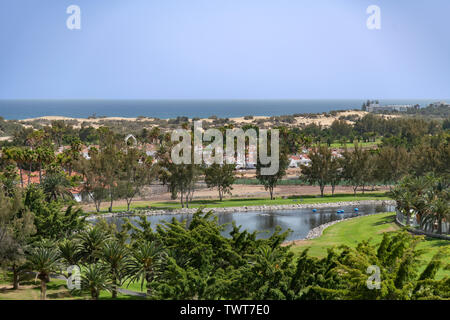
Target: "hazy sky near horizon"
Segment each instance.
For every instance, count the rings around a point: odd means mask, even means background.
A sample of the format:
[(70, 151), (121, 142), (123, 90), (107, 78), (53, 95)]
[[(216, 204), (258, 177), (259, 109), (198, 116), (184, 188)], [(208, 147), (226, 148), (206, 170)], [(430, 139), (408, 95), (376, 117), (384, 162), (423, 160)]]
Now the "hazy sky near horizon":
[[(291, 99), (377, 98), (381, 99), (404, 98), (450, 98), (450, 0), (417, 1), (411, 0), (149, 0), (38, 0), (1, 0), (0, 5), (0, 99), (68, 99), (72, 98), (141, 99)], [(81, 30), (70, 30), (66, 27), (67, 7), (74, 4), (81, 8)], [(374, 4), (381, 8), (381, 30), (367, 30), (367, 7)]]

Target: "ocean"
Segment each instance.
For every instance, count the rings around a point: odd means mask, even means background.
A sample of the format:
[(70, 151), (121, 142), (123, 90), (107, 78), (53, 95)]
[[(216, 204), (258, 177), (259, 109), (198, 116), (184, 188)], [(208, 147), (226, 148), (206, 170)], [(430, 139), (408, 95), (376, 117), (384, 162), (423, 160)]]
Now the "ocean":
[[(289, 115), (303, 113), (319, 113), (340, 110), (359, 109), (366, 100), (358, 99), (349, 99), (347, 100), (0, 100), (0, 116), (9, 120), (17, 120), (45, 116), (60, 116), (86, 118), (92, 115), (114, 117), (136, 117), (140, 116), (153, 117), (164, 119), (180, 116), (206, 118), (214, 115), (220, 118), (240, 117), (249, 115), (258, 116), (270, 116)], [(433, 102), (440, 101), (446, 99), (416, 99), (396, 99), (394, 100), (380, 100), (380, 104), (419, 104), (422, 108)]]

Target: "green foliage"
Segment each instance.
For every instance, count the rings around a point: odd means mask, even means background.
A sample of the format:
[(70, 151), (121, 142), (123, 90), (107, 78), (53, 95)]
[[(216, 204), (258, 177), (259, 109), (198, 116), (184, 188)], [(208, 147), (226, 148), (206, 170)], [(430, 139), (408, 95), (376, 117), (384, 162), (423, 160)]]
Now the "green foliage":
[(34, 216), (24, 205), (19, 192), (15, 192), (13, 198), (8, 198), (0, 191), (0, 267), (11, 268), (13, 273), (13, 287), (17, 289), (20, 281), (19, 276), (23, 265), (25, 261), (25, 254), (31, 237), (36, 231), (34, 223)]
[(80, 232), (76, 237), (79, 241), (80, 245), (79, 253), (83, 262), (89, 264), (97, 262), (101, 258), (102, 252), (104, 245), (113, 237), (108, 232), (97, 226), (93, 226), (95, 227), (90, 227)]
[(205, 169), (205, 182), (209, 188), (213, 187), (217, 187), (219, 194), (219, 198), (221, 202), (224, 194), (231, 194), (232, 186), (235, 181), (235, 175), (234, 170), (235, 172), (236, 165), (232, 164), (225, 164), (221, 165), (217, 164), (213, 164)]
[(41, 239), (45, 238), (50, 239), (61, 239), (69, 236), (83, 229), (85, 225), (85, 219), (82, 215), (82, 210), (78, 208), (76, 209), (72, 206), (65, 207), (62, 203), (56, 201), (48, 202), (42, 188), (36, 185), (30, 185), (26, 191), (24, 202), (25, 206), (35, 215), (35, 223), (37, 230), (34, 238)]
[(436, 230), (439, 234), (443, 234), (443, 223), (450, 221), (449, 201), (450, 203), (450, 186), (447, 176), (437, 178), (433, 174), (429, 174), (423, 177), (407, 176), (391, 191), (391, 196), (396, 200), (398, 209), (408, 218), (407, 223), (409, 226), (411, 217), (413, 214), (423, 230), (432, 232)]
[(51, 273), (55, 273), (59, 271), (60, 267), (60, 259), (59, 252), (55, 247), (51, 248), (44, 246), (39, 246), (32, 249), (28, 257), (29, 266), (31, 270), (36, 272), (36, 276), (41, 282), (41, 299), (44, 300), (46, 299), (46, 283), (50, 281), (50, 277)]
[(44, 179), (42, 183), (42, 187), (44, 192), (46, 196), (46, 201), (55, 201), (60, 199), (65, 200), (73, 200), (72, 195), (69, 188), (73, 187), (70, 181), (67, 176), (62, 170), (56, 170), (52, 172), (47, 172)]
[(335, 169), (332, 174), (337, 173), (338, 168), (332, 168), (332, 154), (330, 149), (326, 146), (318, 146), (310, 150), (309, 157), (311, 161), (308, 165), (301, 165), (302, 176), (311, 184), (317, 183), (319, 185), (322, 198), (324, 195), (324, 188), (331, 180), (332, 173), (332, 169)]
[[(210, 215), (197, 213), (189, 225), (174, 221), (156, 229), (157, 233), (166, 248), (171, 248), (160, 273), (150, 285), (154, 298), (167, 299), (413, 299), (426, 297), (426, 288), (442, 296), (449, 294), (441, 290), (446, 280), (433, 280), (437, 270), (441, 267), (441, 259), (446, 256), (442, 253), (431, 261), (423, 273), (419, 275), (418, 270), (423, 263), (420, 257), (423, 253), (416, 245), (422, 240), (405, 232), (386, 234), (378, 246), (364, 240), (354, 248), (343, 246), (330, 250), (325, 258), (320, 259), (309, 257), (306, 250), (295, 260), (288, 247), (279, 246), (286, 235), (274, 234), (271, 238), (256, 240), (255, 235), (247, 232), (241, 232), (235, 225), (230, 238), (220, 237), (220, 227)], [(370, 274), (366, 273), (368, 266), (377, 265), (381, 271), (381, 286), (379, 290), (368, 288), (367, 283)]]
[[(143, 289), (144, 283), (150, 284), (155, 278), (161, 274), (161, 270), (167, 256), (162, 246), (158, 242), (140, 241), (131, 253), (131, 258), (126, 270), (127, 278), (132, 282), (140, 282), (141, 290)], [(147, 286), (147, 294), (150, 295), (152, 294), (150, 286)]]
[(279, 160), (279, 169), (276, 174), (270, 175), (261, 175), (261, 169), (265, 167), (269, 167), (271, 165), (262, 165), (258, 159), (256, 170), (256, 177), (259, 182), (264, 186), (265, 190), (269, 190), (271, 200), (275, 199), (274, 198), (274, 189), (278, 184), (279, 181), (286, 175), (286, 171), (289, 164), (287, 154), (283, 153), (280, 153)]
[(355, 143), (355, 147), (353, 151), (345, 150), (343, 154), (343, 175), (346, 180), (350, 181), (353, 187), (354, 193), (355, 194), (358, 187), (362, 187), (364, 193), (364, 186), (368, 185), (371, 181), (372, 176), (371, 173), (371, 157), (369, 151), (363, 149), (362, 147)]
[(65, 265), (67, 267), (75, 265), (79, 265), (82, 257), (81, 254), (81, 246), (78, 240), (78, 239), (64, 239), (58, 243), (59, 254), (60, 254), (61, 259)]
[(110, 240), (105, 243), (100, 254), (100, 258), (107, 267), (107, 271), (109, 272), (112, 283), (112, 298), (117, 298), (118, 286), (122, 285), (124, 279), (126, 275), (127, 267), (129, 260), (129, 255), (128, 248), (121, 243), (115, 240)]
[(86, 291), (90, 293), (92, 299), (98, 300), (101, 291), (103, 290), (112, 291), (112, 285), (111, 280), (109, 276), (107, 268), (103, 264), (99, 263), (94, 263), (86, 266), (81, 276), (81, 291)]

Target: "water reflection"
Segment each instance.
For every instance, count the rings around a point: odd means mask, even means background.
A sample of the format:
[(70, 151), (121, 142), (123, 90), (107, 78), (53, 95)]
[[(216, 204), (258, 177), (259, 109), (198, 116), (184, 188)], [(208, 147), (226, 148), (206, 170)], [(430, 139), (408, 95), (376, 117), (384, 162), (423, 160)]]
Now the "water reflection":
[[(274, 232), (277, 226), (281, 227), (283, 231), (290, 229), (292, 230), (287, 240), (292, 240), (304, 238), (310, 230), (320, 225), (333, 221), (361, 215), (394, 211), (394, 206), (372, 205), (361, 205), (357, 214), (351, 206), (327, 208), (318, 208), (315, 213), (310, 209), (282, 210), (273, 210), (253, 212), (217, 213), (216, 215), (220, 224), (226, 224), (223, 236), (229, 236), (229, 233), (232, 229), (231, 221), (235, 221), (236, 225), (241, 226), (241, 230), (247, 229), (249, 232), (258, 231), (267, 231), (258, 234), (258, 238), (267, 238)], [(174, 218), (179, 221), (185, 220), (189, 224), (192, 219), (192, 214), (181, 214), (171, 215), (162, 215), (148, 216), (147, 220), (151, 222), (153, 228), (165, 221), (170, 221)], [(123, 218), (116, 217), (106, 219), (116, 224), (119, 229), (123, 222)], [(135, 216), (128, 217), (132, 223), (136, 223), (139, 218)], [(338, 215), (337, 210), (344, 210), (344, 213)]]

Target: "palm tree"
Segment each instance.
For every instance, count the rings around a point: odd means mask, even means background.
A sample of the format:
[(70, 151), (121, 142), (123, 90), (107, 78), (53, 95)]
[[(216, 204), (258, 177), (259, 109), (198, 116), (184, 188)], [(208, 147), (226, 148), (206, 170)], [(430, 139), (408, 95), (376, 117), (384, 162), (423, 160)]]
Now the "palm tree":
[(42, 181), (42, 168), (47, 165), (53, 162), (54, 158), (54, 154), (53, 150), (47, 147), (39, 147), (35, 150), (36, 154), (36, 161), (38, 162), (39, 168), (39, 182), (41, 185)]
[(87, 263), (92, 263), (97, 262), (101, 255), (102, 249), (106, 242), (110, 239), (110, 235), (105, 231), (97, 227), (93, 227), (89, 229), (82, 231), (77, 237), (80, 241), (80, 255), (82, 260)]
[(413, 194), (406, 188), (402, 185), (399, 185), (391, 191), (391, 194), (392, 198), (396, 200), (398, 210), (407, 216), (407, 220), (406, 224), (409, 226), (410, 224), (411, 212), (413, 208), (413, 202), (415, 198)]
[(47, 173), (43, 182), (42, 185), (48, 201), (57, 200), (58, 198), (67, 199), (72, 199), (72, 195), (69, 189), (72, 187), (70, 182), (66, 175), (63, 171), (55, 171)]
[(106, 290), (111, 291), (111, 281), (108, 273), (104, 265), (98, 263), (87, 265), (83, 272), (81, 276), (81, 286), (82, 290), (85, 290), (90, 292), (92, 299), (98, 300), (101, 290)]
[(28, 184), (26, 185), (30, 185), (31, 181), (31, 176), (33, 163), (36, 161), (36, 154), (34, 150), (30, 149), (24, 149), (23, 153), (24, 161), (28, 166)]
[(69, 176), (71, 176), (74, 163), (79, 160), (81, 151), (82, 149), (82, 143), (80, 139), (76, 138), (72, 140), (70, 144), (71, 147), (69, 151), (70, 158), (68, 172)]
[(58, 272), (60, 269), (60, 259), (58, 250), (54, 248), (50, 248), (44, 246), (40, 247), (37, 247), (32, 250), (28, 258), (30, 265), (33, 270), (37, 272), (36, 278), (38, 278), (41, 282), (41, 300), (45, 300), (46, 298), (47, 282), (51, 281), (50, 280), (50, 274), (54, 272)]
[(151, 296), (151, 289), (149, 285), (155, 278), (157, 274), (161, 267), (165, 257), (165, 253), (161, 245), (154, 242), (145, 241), (136, 248), (132, 253), (132, 258), (129, 264), (127, 269), (128, 279), (130, 279), (130, 283), (136, 281), (141, 281), (141, 290), (143, 290), (145, 280), (147, 284), (147, 294)]
[(66, 266), (79, 265), (79, 264), (81, 257), (80, 251), (81, 247), (79, 243), (76, 239), (70, 240), (72, 239), (65, 239), (59, 243), (58, 246), (60, 256)]
[(161, 131), (159, 127), (156, 126), (152, 128), (149, 134), (149, 136), (151, 143), (159, 142), (161, 133)]
[(411, 177), (406, 180), (404, 187), (408, 189), (412, 195), (411, 207), (416, 214), (417, 222), (421, 224), (422, 217), (427, 213), (428, 207), (429, 198), (433, 196), (431, 187), (434, 182), (430, 177)]
[(25, 160), (24, 155), (23, 149), (18, 147), (11, 147), (13, 148), (8, 148), (3, 150), (3, 153), (6, 159), (9, 159), (15, 162), (19, 170), (20, 176), (21, 187), (23, 188), (24, 185), (23, 180), (23, 171), (22, 166)]
[(429, 212), (425, 216), (423, 220), (422, 226), (429, 230), (433, 231), (435, 225), (437, 224), (438, 228), (438, 233), (442, 235), (442, 221), (450, 221), (450, 207), (448, 201), (440, 198), (435, 200), (431, 203)]
[(112, 280), (112, 298), (117, 298), (118, 285), (121, 285), (123, 280), (129, 259), (128, 255), (128, 251), (126, 247), (121, 243), (115, 240), (105, 243), (101, 256), (102, 261), (108, 266), (111, 282)]

